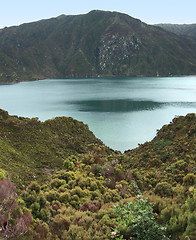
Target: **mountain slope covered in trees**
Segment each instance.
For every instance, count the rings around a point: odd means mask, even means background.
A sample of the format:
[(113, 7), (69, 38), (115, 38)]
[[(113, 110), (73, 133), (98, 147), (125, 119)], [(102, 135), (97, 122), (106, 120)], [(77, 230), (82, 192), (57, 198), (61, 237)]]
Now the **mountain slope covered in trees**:
[(29, 80), (51, 78), (84, 77), (107, 76), (155, 76), (158, 74), (162, 76), (179, 75), (187, 75), (196, 74), (196, 42), (194, 38), (190, 37), (176, 35), (157, 27), (148, 25), (127, 15), (115, 12), (92, 11), (87, 14), (82, 15), (70, 16), (63, 15), (59, 17), (2, 29), (0, 31), (0, 82), (15, 82)]

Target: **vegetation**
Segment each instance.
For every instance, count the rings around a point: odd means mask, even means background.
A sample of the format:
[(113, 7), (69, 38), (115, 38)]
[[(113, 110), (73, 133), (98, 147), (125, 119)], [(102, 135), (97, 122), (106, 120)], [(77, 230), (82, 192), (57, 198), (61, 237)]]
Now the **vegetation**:
[(137, 148), (123, 153), (109, 149), (89, 131), (87, 126), (82, 123), (72, 119), (63, 117), (41, 122), (36, 119), (30, 119), (13, 116), (9, 116), (7, 112), (0, 110), (0, 117), (0, 239), (31, 240), (68, 240), (81, 239), (85, 240), (112, 239), (161, 239), (181, 240), (186, 239), (194, 240), (195, 235), (196, 213), (195, 209), (196, 199), (196, 178), (195, 171), (196, 149), (196, 114), (189, 114), (184, 117), (177, 117), (168, 125), (163, 126), (152, 141), (141, 145)]
[(56, 18), (21, 25), (17, 27), (12, 27), (0, 29), (0, 83), (6, 83), (49, 78), (92, 77), (103, 76), (154, 76), (187, 75), (196, 74), (196, 45), (194, 37), (179, 36), (169, 33), (158, 27), (148, 25), (127, 15), (115, 12), (92, 11), (87, 14), (72, 16), (66, 16), (62, 15)]
[(152, 204), (147, 201), (147, 199), (142, 199), (139, 195), (138, 198), (134, 201), (136, 202), (129, 202), (126, 204), (122, 204), (120, 203), (116, 205), (114, 210), (117, 216), (117, 225), (113, 226), (115, 227), (113, 232), (112, 233), (113, 238), (116, 239), (136, 239), (141, 240), (146, 239), (144, 240), (160, 239), (160, 240), (164, 239), (168, 239), (165, 235), (165, 228), (158, 225), (155, 220), (155, 215), (153, 212)]
[[(9, 116), (6, 111), (0, 110), (0, 163), (1, 167), (9, 172), (13, 181), (21, 188), (25, 187), (27, 183), (33, 180), (43, 181), (47, 179), (55, 169), (61, 169), (64, 161), (69, 155), (83, 153), (87, 153), (87, 148), (89, 144), (96, 144), (100, 145), (104, 144), (100, 140), (96, 139), (93, 133), (89, 131), (88, 127), (81, 122), (74, 120), (71, 118), (58, 118), (42, 122), (35, 118), (31, 119), (14, 116)], [(105, 147), (106, 151), (113, 152), (109, 148)]]

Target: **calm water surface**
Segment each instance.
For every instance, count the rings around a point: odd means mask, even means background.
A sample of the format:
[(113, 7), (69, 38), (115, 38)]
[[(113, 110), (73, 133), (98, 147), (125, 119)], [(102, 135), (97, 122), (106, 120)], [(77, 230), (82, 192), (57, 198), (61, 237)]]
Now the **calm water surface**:
[(161, 128), (163, 124), (167, 124), (177, 115), (185, 115), (190, 112), (196, 113), (196, 77), (149, 78), (115, 78), (101, 79), (70, 79), (60, 80), (56, 79), (31, 82), (24, 82), (12, 85), (0, 85), (0, 108), (4, 109), (12, 115), (17, 115), (27, 117), (38, 117), (41, 121), (58, 116), (70, 116), (89, 125), (90, 130), (107, 145), (114, 149), (122, 151), (136, 147), (140, 144), (150, 140), (156, 135), (156, 130)]

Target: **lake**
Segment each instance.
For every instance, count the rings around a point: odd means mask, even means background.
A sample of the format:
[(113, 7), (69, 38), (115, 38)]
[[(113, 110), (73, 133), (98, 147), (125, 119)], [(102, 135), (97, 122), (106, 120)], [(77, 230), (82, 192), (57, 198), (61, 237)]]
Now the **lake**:
[(9, 85), (0, 85), (0, 107), (10, 113), (8, 114), (29, 117), (38, 117), (42, 121), (59, 116), (69, 116), (81, 121), (88, 125), (91, 131), (108, 146), (116, 150), (122, 151), (134, 148), (143, 143), (152, 140), (156, 133), (164, 124), (168, 124), (175, 116), (182, 115), (192, 112), (196, 113), (196, 76), (188, 77), (141, 77), (119, 78), (72, 79), (56, 79), (27, 82)]

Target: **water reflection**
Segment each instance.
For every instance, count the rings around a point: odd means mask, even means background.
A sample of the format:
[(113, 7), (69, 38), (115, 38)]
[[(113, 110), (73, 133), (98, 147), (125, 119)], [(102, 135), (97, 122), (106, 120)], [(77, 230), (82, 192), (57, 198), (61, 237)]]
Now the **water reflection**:
[(72, 104), (76, 106), (79, 111), (86, 112), (125, 112), (146, 111), (150, 111), (158, 109), (169, 106), (187, 108), (196, 108), (196, 103), (194, 102), (160, 102), (144, 100), (138, 101), (139, 100), (123, 99), (115, 99), (113, 100), (93, 100), (73, 101), (69, 102), (69, 104)]
[(79, 111), (90, 112), (130, 112), (148, 110), (154, 110), (162, 107), (166, 104), (164, 103), (157, 102), (151, 101), (139, 101), (127, 99), (116, 99), (112, 100), (94, 100), (74, 101), (70, 103), (78, 106)]

